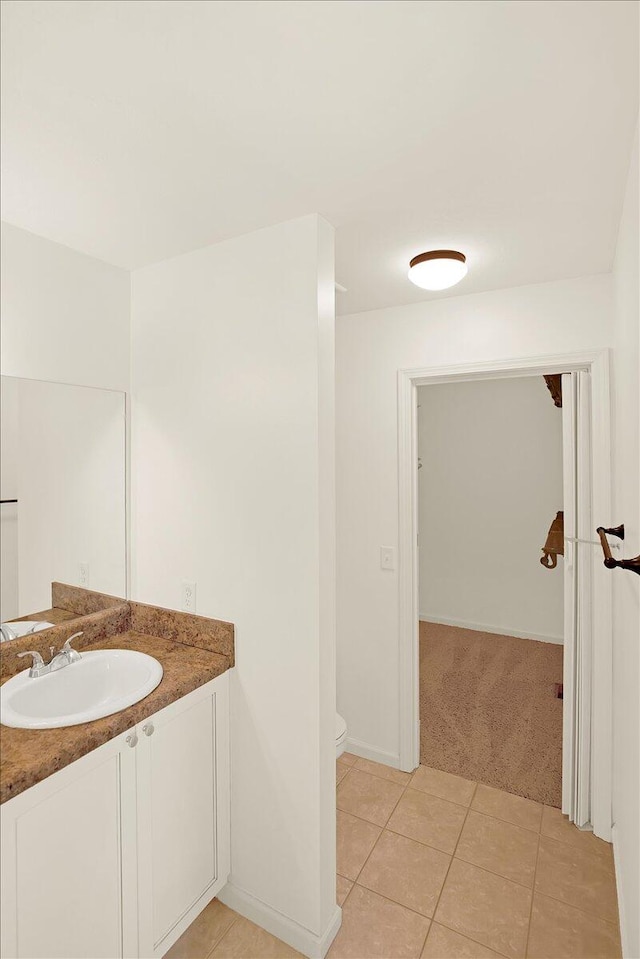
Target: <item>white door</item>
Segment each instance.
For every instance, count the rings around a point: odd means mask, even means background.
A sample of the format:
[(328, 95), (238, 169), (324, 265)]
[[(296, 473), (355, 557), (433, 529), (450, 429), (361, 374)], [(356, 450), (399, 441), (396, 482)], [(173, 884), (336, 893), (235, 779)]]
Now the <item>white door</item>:
[(593, 539), (590, 476), (590, 375), (584, 371), (563, 375), (563, 459), (565, 552), (564, 571), (564, 633), (563, 766), (562, 811), (579, 826), (587, 825), (591, 820), (590, 793), (591, 690), (590, 684), (592, 648), (591, 609), (591, 583), (593, 556), (591, 543)]
[(135, 823), (131, 817), (131, 797), (135, 788), (135, 757), (123, 734), (109, 744), (11, 800), (2, 807), (2, 956), (24, 959), (112, 959), (137, 956), (137, 931), (134, 917), (124, 915), (123, 904), (136, 896)]
[[(217, 792), (219, 769), (217, 752), (222, 748), (216, 735), (217, 713), (222, 705), (216, 699), (225, 700), (226, 685), (213, 691), (209, 683), (201, 693), (168, 707), (138, 728), (138, 799), (140, 955), (146, 957), (164, 954), (182, 930), (181, 922), (207, 893), (211, 893), (202, 903), (207, 902), (219, 876), (220, 867), (218, 851)], [(223, 834), (219, 841), (225, 848), (228, 840)]]

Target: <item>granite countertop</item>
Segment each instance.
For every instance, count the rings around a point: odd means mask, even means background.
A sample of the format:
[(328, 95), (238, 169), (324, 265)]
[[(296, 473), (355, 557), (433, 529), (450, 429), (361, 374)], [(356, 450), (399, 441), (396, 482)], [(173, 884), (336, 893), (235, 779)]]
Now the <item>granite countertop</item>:
[(53, 625), (57, 625), (75, 619), (79, 618), (79, 613), (68, 610), (59, 608), (52, 608), (42, 611), (18, 617), (10, 622), (34, 621), (41, 622), (48, 622)]
[(0, 803), (5, 802), (152, 715), (173, 702), (225, 672), (233, 664), (230, 657), (216, 652), (139, 632), (130, 630), (98, 640), (86, 650), (116, 648), (136, 650), (154, 656), (163, 665), (164, 675), (159, 686), (140, 702), (117, 713), (91, 722), (69, 727), (40, 730), (32, 730), (0, 726)]

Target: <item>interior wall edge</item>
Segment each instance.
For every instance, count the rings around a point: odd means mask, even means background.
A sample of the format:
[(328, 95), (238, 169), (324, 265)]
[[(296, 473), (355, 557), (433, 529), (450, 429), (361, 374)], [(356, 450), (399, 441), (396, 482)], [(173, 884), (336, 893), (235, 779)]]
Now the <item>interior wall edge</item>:
[(336, 905), (330, 920), (320, 935), (315, 934), (236, 885), (231, 878), (217, 896), (222, 903), (256, 924), (311, 959), (323, 959), (340, 927), (342, 919), (342, 909)]

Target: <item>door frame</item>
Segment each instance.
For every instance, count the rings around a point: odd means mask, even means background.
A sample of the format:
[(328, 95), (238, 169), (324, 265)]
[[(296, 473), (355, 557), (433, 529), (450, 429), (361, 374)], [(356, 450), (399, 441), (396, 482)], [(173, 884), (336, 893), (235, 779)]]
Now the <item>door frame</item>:
[[(427, 385), (584, 371), (591, 377), (590, 447), (591, 511), (594, 540), (596, 525), (614, 525), (611, 509), (610, 434), (610, 350), (516, 358), (449, 366), (439, 366), (398, 370), (399, 540), (398, 544), (400, 769), (411, 771), (419, 765), (420, 731), (419, 702), (419, 588), (418, 584), (417, 387)], [(591, 824), (596, 835), (610, 842), (612, 819), (611, 805), (612, 699), (612, 601), (611, 577), (594, 546), (592, 551), (591, 595), (585, 598), (591, 608), (592, 635), (599, 640), (594, 644), (590, 673), (584, 680), (591, 686), (583, 692), (591, 696)]]

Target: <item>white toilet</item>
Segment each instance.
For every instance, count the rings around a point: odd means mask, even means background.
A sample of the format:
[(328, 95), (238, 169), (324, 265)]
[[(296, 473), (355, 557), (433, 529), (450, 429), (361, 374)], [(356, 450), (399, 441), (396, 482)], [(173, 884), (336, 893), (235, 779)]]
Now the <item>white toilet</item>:
[(344, 752), (347, 735), (347, 730), (346, 721), (340, 715), (336, 713), (336, 759)]

